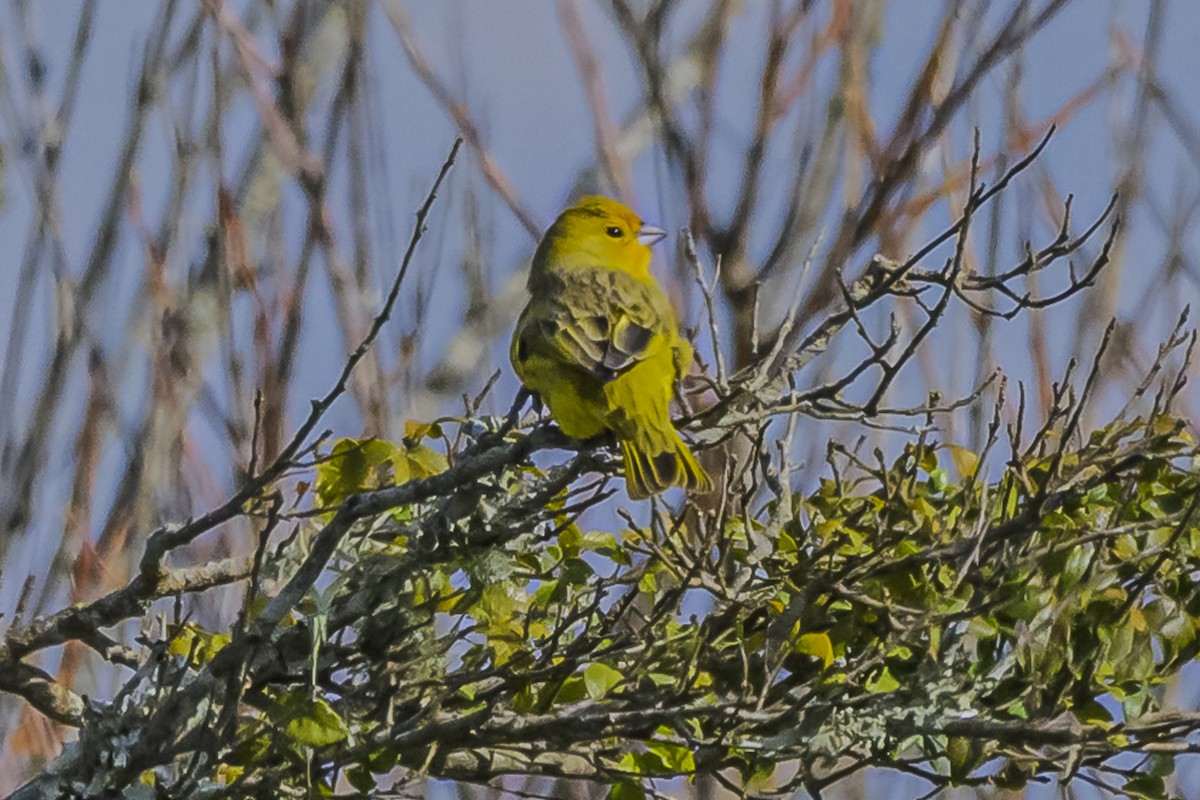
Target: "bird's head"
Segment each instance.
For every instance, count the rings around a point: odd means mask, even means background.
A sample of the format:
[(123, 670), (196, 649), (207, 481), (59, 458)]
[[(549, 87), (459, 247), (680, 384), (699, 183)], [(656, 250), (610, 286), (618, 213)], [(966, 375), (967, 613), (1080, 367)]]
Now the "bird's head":
[(546, 233), (534, 259), (534, 268), (569, 269), (575, 267), (603, 267), (623, 270), (641, 278), (648, 278), (651, 255), (650, 246), (667, 236), (661, 228), (645, 224), (630, 208), (613, 199), (597, 196), (587, 196), (561, 214)]

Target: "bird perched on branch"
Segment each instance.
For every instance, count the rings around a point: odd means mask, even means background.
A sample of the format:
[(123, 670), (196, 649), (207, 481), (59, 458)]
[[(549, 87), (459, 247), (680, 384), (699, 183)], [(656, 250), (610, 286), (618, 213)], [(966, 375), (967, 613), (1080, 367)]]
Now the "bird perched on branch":
[(650, 272), (651, 245), (667, 236), (664, 230), (645, 224), (625, 205), (605, 197), (586, 197), (562, 213), (545, 234), (533, 258), (528, 284), (530, 298), (518, 321), (510, 348), (511, 362), (525, 387), (539, 396), (566, 435), (585, 440), (611, 430), (622, 450), (628, 494), (641, 499), (672, 486), (709, 491), (710, 480), (670, 421), (669, 411), (677, 383), (690, 365), (693, 348), (678, 332), (676, 319), (668, 297)]

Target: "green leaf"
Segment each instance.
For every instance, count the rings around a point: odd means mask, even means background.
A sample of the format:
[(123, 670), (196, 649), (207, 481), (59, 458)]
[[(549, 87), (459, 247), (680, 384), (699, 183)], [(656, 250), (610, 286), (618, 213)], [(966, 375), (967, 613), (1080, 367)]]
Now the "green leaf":
[(1075, 707), (1074, 711), (1076, 716), (1083, 722), (1095, 725), (1105, 730), (1111, 729), (1114, 725), (1111, 713), (1104, 706), (1094, 699), (1088, 699), (1087, 701)]
[(227, 764), (239, 766), (254, 765), (264, 758), (270, 750), (273, 740), (265, 724), (259, 719), (251, 717), (241, 717), (238, 721), (236, 733), (236, 744), (232, 750), (224, 759)]
[(405, 421), (405, 439), (412, 443), (416, 443), (421, 439), (426, 437), (437, 438), (443, 435), (442, 429), (439, 423), (427, 423), (412, 419)]
[(865, 687), (867, 691), (874, 693), (886, 693), (894, 691), (900, 687), (900, 683), (892, 674), (886, 666), (880, 672), (866, 682)]
[(352, 767), (345, 771), (346, 778), (351, 785), (361, 793), (366, 794), (372, 792), (378, 787), (375, 779), (368, 768), (360, 764)]
[(1174, 755), (1157, 753), (1150, 756), (1147, 770), (1149, 774), (1165, 778), (1175, 773), (1176, 766), (1176, 761)]
[(384, 439), (361, 439), (343, 438), (335, 442), (329, 457), (317, 467), (316, 494), (319, 506), (325, 508), (339, 505), (348, 495), (379, 486), (384, 472), (388, 473), (386, 480), (407, 481), (407, 464), (399, 448)]
[(312, 698), (305, 692), (290, 692), (278, 698), (269, 713), (269, 717), (284, 728), (288, 737), (294, 742), (303, 746), (316, 748), (328, 746), (345, 740), (349, 734), (348, 726), (328, 702), (321, 698)]
[(384, 774), (389, 772), (394, 769), (399, 759), (398, 751), (385, 747), (368, 754), (366, 764), (373, 773), (380, 774)]
[(345, 438), (336, 441), (328, 458), (317, 467), (316, 494), (319, 507), (328, 508), (338, 505), (349, 495), (367, 490), (406, 482), (412, 479), (428, 477), (444, 472), (448, 467), (448, 462), (442, 454), (419, 442), (422, 435), (433, 433), (435, 426), (412, 427), (414, 423), (409, 422), (410, 430), (418, 435), (407, 435), (400, 446), (384, 439), (372, 438), (361, 439)]
[(1139, 800), (1163, 800), (1167, 797), (1164, 778), (1158, 775), (1140, 774), (1127, 780), (1124, 785), (1124, 792), (1130, 797)]
[(939, 467), (930, 471), (928, 483), (931, 490), (936, 493), (941, 494), (948, 488), (950, 484), (949, 477), (945, 469)]
[(619, 671), (601, 662), (593, 662), (585, 668), (583, 674), (584, 682), (588, 696), (594, 700), (600, 699), (607, 695), (609, 691), (620, 683), (625, 678)]
[(950, 769), (950, 777), (953, 784), (960, 785), (964, 783), (981, 761), (982, 745), (978, 739), (968, 737), (950, 736), (947, 741), (946, 751)]
[(973, 478), (978, 467), (979, 458), (975, 453), (968, 449), (958, 445), (952, 444), (947, 444), (946, 449), (950, 452), (951, 458), (960, 476), (965, 480)]
[(427, 446), (418, 444), (409, 446), (406, 453), (409, 468), (408, 472), (411, 478), (421, 478), (430, 477), (446, 471), (449, 467), (447, 459), (440, 453)]
[(231, 642), (231, 635), (223, 633), (213, 633), (191, 623), (187, 623), (172, 630), (168, 652), (186, 658), (190, 656), (194, 665), (202, 665), (210, 662), (222, 648)]
[(562, 529), (558, 536), (558, 543), (565, 557), (574, 558), (579, 556), (584, 537), (582, 533), (577, 525), (571, 524)]
[(817, 632), (801, 634), (797, 639), (794, 646), (794, 652), (812, 656), (821, 660), (824, 667), (828, 668), (834, 662), (834, 653), (831, 641), (827, 633)]
[(664, 771), (670, 774), (688, 774), (695, 771), (694, 753), (688, 748), (674, 743), (653, 741), (647, 744), (647, 749), (658, 757), (662, 764)]
[(629, 781), (619, 781), (612, 786), (606, 796), (606, 800), (645, 800), (646, 794), (640, 783)]
[(554, 693), (549, 698), (555, 705), (564, 705), (580, 701), (588, 694), (583, 679), (579, 676), (570, 676), (559, 686), (555, 684), (548, 684), (542, 694), (547, 695)]

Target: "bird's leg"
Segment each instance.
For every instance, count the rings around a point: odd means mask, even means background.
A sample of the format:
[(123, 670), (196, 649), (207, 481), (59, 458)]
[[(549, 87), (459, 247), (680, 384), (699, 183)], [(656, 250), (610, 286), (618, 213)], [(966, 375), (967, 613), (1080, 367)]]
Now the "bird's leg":
[(522, 385), (514, 400), (512, 405), (507, 413), (501, 426), (495, 434), (501, 438), (514, 429), (515, 429), (520, 419), (520, 412), (527, 400), (533, 397), (536, 409), (540, 401), (536, 395)]

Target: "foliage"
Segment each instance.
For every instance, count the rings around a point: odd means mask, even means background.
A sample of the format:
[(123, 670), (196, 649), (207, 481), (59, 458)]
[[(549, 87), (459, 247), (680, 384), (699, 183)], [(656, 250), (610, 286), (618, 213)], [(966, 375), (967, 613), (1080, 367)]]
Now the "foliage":
[[(923, 430), (891, 461), (831, 444), (826, 477), (807, 495), (785, 488), (786, 464), (760, 459), (739, 475), (722, 508), (652, 506), (649, 520), (608, 531), (587, 526), (582, 512), (606, 501), (615, 464), (532, 417), (529, 432), (494, 417), (460, 422), (457, 463), (421, 456), (438, 470), (405, 485), (428, 486), (482, 452), (539, 440), (580, 449), (568, 462), (538, 469), (521, 449), (496, 471), (442, 493), (394, 503), (399, 486), (376, 487), (376, 478), (438, 428), (413, 425), (404, 443), (338, 441), (317, 464), (313, 512), (297, 517), (296, 530), (262, 567), (265, 585), (302, 571), (307, 552), (357, 501), (383, 499), (349, 524), (328, 568), (331, 580), (311, 591), (272, 634), (266, 658), (247, 639), (184, 625), (144, 667), (120, 709), (150, 729), (176, 696), (202, 685), (207, 669), (233, 694), (194, 731), (229, 731), (188, 770), (169, 755), (189, 751), (186, 726), (168, 736), (156, 768), (139, 737), (103, 745), (125, 754), (129, 776), (141, 771), (186, 793), (275, 796), (275, 792), (397, 791), (426, 775), (473, 781), (512, 771), (609, 781), (613, 798), (641, 796), (643, 781), (710, 774), (754, 792), (780, 793), (803, 787), (813, 794), (865, 766), (885, 766), (921, 775), (936, 785), (989, 784), (1010, 789), (1049, 772), (1112, 781), (1132, 796), (1161, 797), (1173, 755), (1191, 749), (1180, 737), (1200, 726), (1196, 716), (1162, 710), (1162, 687), (1200, 652), (1200, 453), (1188, 425), (1168, 411), (1183, 382), (1181, 369), (1160, 390), (1147, 414), (1126, 413), (1084, 437), (1076, 428), (1087, 391), (1075, 396), (1064, 382), (1053, 413), (1022, 448), (1021, 415), (1001, 434), (1004, 399), (998, 399), (987, 448), (976, 454)], [(111, 729), (111, 708), (82, 728), (81, 753)], [(786, 781), (771, 777), (783, 763), (797, 768)], [(218, 665), (240, 647), (232, 672)]]
[[(405, 508), (407, 522), (366, 520), (349, 539), (337, 580), (325, 593), (325, 640), (314, 649), (316, 684), (304, 681), (304, 640), (316, 626), (308, 613), (282, 645), (297, 647), (293, 683), (274, 675), (241, 723), (270, 744), (255, 751), (246, 789), (297, 776), (300, 764), (331, 790), (343, 774), (359, 789), (419, 772), (464, 780), (510, 770), (596, 777), (613, 782), (612, 797), (626, 796), (638, 781), (729, 768), (748, 786), (764, 780), (783, 761), (802, 765), (790, 783), (816, 791), (868, 763), (913, 771), (939, 784), (990, 783), (1011, 788), (1045, 772), (1098, 766), (1153, 797), (1172, 753), (1162, 744), (1196, 721), (1161, 712), (1162, 685), (1200, 652), (1200, 524), (1196, 444), (1183, 422), (1165, 413), (1116, 420), (1074, 445), (1063, 444), (1061, 427), (1048, 426), (991, 481), (983, 481), (978, 456), (931, 439), (913, 442), (891, 463), (870, 465), (845, 451), (831, 453), (829, 477), (811, 495), (779, 494), (745, 515), (680, 516), (658, 509), (649, 524), (612, 532), (583, 529), (570, 515), (556, 514), (497, 536), (488, 524), (511, 503), (511, 483), (553, 481), (553, 474), (518, 466), (499, 474), (478, 505), (426, 539), (440, 512), (425, 504)], [(1155, 756), (1139, 767), (1117, 766), (1111, 758), (1127, 750)], [(245, 754), (234, 751), (221, 760), (245, 764)]]

